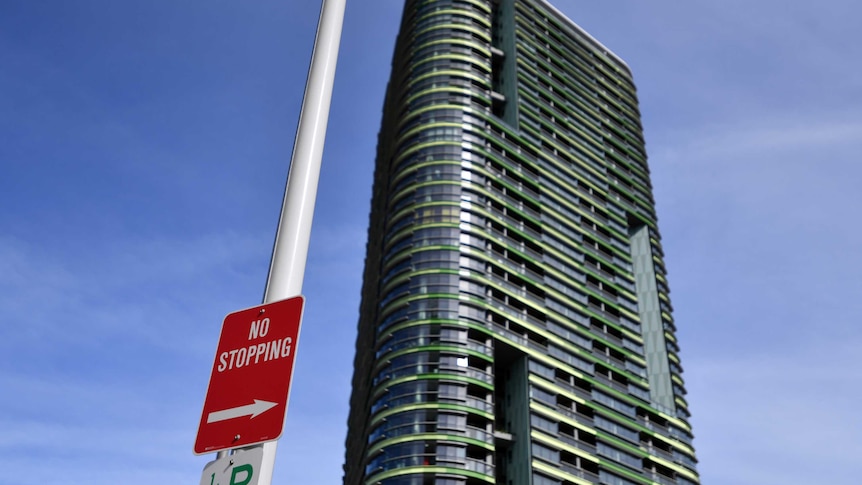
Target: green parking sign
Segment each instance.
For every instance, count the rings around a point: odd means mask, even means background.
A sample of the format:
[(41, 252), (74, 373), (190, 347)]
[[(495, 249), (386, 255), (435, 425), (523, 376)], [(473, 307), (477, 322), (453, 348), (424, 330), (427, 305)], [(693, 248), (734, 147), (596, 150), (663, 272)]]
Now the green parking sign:
[(262, 462), (263, 452), (262, 446), (245, 450), (238, 450), (233, 454), (208, 463), (204, 469), (200, 485), (258, 485), (258, 477)]

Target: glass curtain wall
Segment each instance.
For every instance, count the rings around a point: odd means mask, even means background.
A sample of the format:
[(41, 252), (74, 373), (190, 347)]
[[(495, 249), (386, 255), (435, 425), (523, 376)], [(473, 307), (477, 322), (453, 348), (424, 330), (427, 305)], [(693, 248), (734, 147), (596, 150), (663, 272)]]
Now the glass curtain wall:
[(344, 478), (346, 485), (592, 484), (699, 484), (685, 392), (634, 84), (626, 64), (544, 0), (407, 0), (395, 49), (379, 139), (357, 342)]

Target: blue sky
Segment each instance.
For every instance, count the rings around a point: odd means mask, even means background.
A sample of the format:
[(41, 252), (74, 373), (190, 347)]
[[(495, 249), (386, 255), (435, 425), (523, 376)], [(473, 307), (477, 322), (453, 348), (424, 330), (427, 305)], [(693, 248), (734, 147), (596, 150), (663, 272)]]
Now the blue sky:
[[(196, 483), (208, 458), (193, 456), (191, 450), (222, 317), (261, 300), (319, 9), (318, 1), (76, 0), (0, 1), (0, 430), (0, 485)], [(722, 2), (556, 0), (555, 5), (630, 63), (638, 86), (702, 477), (706, 483), (729, 485), (857, 484), (862, 471), (861, 365), (862, 235), (859, 224), (862, 135), (862, 44), (857, 23), (862, 7), (849, 0), (726, 0)], [(376, 132), (402, 1), (370, 2), (349, 1), (304, 290), (307, 306), (287, 425), (279, 447), (274, 483), (339, 484)]]

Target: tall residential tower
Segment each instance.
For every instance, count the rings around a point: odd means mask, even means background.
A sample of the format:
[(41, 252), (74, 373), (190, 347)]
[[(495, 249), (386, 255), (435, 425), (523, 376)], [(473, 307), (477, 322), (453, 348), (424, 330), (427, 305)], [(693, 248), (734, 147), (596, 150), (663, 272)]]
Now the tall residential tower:
[(345, 485), (460, 485), (641, 484), (690, 485), (699, 483), (683, 381), (634, 85), (625, 63), (544, 0), (407, 0), (395, 49), (378, 146), (347, 441)]

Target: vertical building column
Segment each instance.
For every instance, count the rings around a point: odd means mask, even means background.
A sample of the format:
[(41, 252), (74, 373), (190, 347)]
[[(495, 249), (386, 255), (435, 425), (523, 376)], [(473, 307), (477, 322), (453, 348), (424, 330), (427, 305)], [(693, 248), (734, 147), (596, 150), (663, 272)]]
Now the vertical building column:
[(632, 233), (631, 240), (631, 251), (636, 287), (639, 314), (641, 322), (645, 356), (647, 363), (651, 402), (670, 414), (674, 414), (675, 404), (666, 345), (656, 282), (656, 275), (653, 263), (653, 257), (648, 226), (644, 225)]
[(511, 435), (511, 442), (504, 447), (498, 447), (497, 460), (497, 469), (502, 472), (497, 475), (497, 485), (517, 484), (522, 485), (530, 485), (532, 481), (532, 458), (530, 428), (530, 394), (528, 380), (528, 358), (522, 354), (514, 360), (503, 365), (497, 361), (495, 384), (496, 417), (498, 429), (501, 427)]

